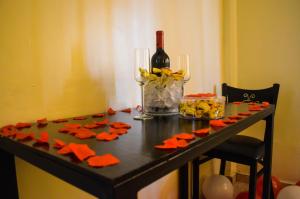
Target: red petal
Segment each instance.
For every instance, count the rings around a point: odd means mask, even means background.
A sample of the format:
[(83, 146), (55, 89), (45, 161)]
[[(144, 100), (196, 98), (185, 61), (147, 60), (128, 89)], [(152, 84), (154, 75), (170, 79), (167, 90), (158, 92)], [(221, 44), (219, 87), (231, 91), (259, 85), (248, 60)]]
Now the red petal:
[(105, 115), (106, 114), (98, 113), (100, 114), (96, 114), (92, 115), (92, 117), (97, 118), (104, 117)]
[(15, 138), (19, 141), (25, 141), (29, 140), (27, 141), (34, 139), (34, 133), (30, 133), (16, 132)]
[(84, 120), (88, 118), (85, 116), (77, 116), (79, 117), (74, 117), (73, 120)]
[(101, 127), (106, 125), (110, 122), (109, 121), (108, 119), (104, 119), (104, 120), (96, 122), (94, 123), (98, 126)]
[(155, 148), (160, 149), (176, 149), (177, 147), (177, 145), (172, 145), (165, 144), (161, 145), (155, 145)]
[(238, 116), (230, 116), (227, 118), (234, 120), (239, 120), (243, 118), (243, 117), (236, 115)]
[(97, 140), (111, 141), (116, 139), (118, 138), (118, 134), (103, 132), (100, 133), (96, 136)]
[(95, 123), (91, 123), (93, 124), (88, 124), (84, 125), (84, 128), (93, 129), (100, 127)]
[(68, 128), (79, 128), (82, 126), (79, 124), (65, 124), (64, 126)]
[(252, 111), (260, 111), (263, 109), (259, 106), (257, 105), (253, 105), (248, 107), (250, 108), (247, 110)]
[(40, 138), (36, 139), (36, 142), (41, 144), (44, 143), (48, 143), (49, 136), (47, 132), (41, 132), (40, 134)]
[(121, 129), (127, 128), (125, 129), (129, 129), (132, 127), (128, 124), (123, 122), (113, 122), (111, 124), (110, 122), (110, 126), (113, 128), (118, 129), (120, 128)]
[(256, 103), (254, 102), (249, 102), (248, 105), (256, 105)]
[(173, 136), (178, 139), (191, 140), (195, 138), (196, 137), (192, 134), (186, 133), (179, 133), (181, 134), (177, 134)]
[(84, 129), (78, 129), (76, 135), (75, 133), (75, 137), (82, 139), (86, 139), (88, 138), (95, 137), (96, 135), (96, 133), (87, 129), (83, 130)]
[(238, 115), (245, 116), (249, 116), (253, 114), (249, 112), (240, 112), (242, 113), (238, 113)]
[(14, 126), (18, 129), (27, 128), (31, 127), (31, 123), (18, 123)]
[(264, 101), (263, 103), (262, 101), (261, 107), (264, 108), (268, 107), (270, 104), (269, 102)]
[(120, 160), (114, 156), (110, 154), (106, 154), (101, 156), (96, 156), (92, 157), (87, 160), (88, 165), (92, 167), (102, 167), (114, 165), (120, 163)]
[(52, 122), (57, 123), (61, 123), (69, 121), (66, 119), (57, 119), (52, 121)]
[(208, 128), (204, 128), (200, 129), (191, 131), (196, 134), (198, 136), (205, 136), (209, 134), (210, 129)]
[(71, 154), (72, 152), (71, 147), (70, 149), (69, 145), (67, 145), (65, 146), (56, 152), (59, 154), (64, 155)]
[(88, 145), (84, 144), (76, 144), (72, 143), (68, 145), (71, 150), (77, 158), (81, 161), (82, 161), (87, 158), (91, 156), (95, 156), (95, 151), (89, 148)]
[(131, 113), (131, 108), (128, 108), (121, 110), (121, 112), (130, 113)]
[(113, 110), (110, 106), (107, 111), (108, 115), (113, 115), (117, 113), (115, 112), (117, 111)]
[(237, 120), (233, 119), (226, 119), (228, 120), (224, 120), (222, 121), (226, 124), (232, 124), (237, 122)]
[(181, 140), (177, 141), (177, 144), (178, 148), (184, 148), (188, 146), (188, 142), (185, 140)]
[(127, 133), (127, 129), (121, 129), (109, 128), (109, 132), (112, 133), (120, 135), (126, 134)]
[(221, 120), (210, 120), (209, 124), (212, 126), (217, 127), (224, 127), (227, 125)]
[(36, 122), (40, 124), (48, 123), (47, 122), (47, 118), (40, 118), (42, 119), (38, 119)]
[(54, 148), (60, 149), (66, 146), (66, 145), (63, 141), (58, 139), (54, 139), (55, 144), (54, 142)]

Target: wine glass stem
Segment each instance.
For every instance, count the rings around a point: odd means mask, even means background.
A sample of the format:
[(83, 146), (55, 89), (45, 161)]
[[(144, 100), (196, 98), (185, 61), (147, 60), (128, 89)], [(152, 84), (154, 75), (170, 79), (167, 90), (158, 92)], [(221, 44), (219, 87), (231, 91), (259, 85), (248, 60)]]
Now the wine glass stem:
[(141, 104), (142, 108), (141, 113), (143, 116), (144, 112), (144, 92), (143, 83), (140, 82), (139, 84), (141, 88)]

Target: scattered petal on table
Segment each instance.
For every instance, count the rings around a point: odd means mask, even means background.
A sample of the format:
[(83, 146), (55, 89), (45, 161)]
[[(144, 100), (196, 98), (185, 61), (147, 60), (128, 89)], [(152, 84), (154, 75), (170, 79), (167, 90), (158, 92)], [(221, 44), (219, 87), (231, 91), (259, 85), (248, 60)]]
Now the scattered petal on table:
[(69, 120), (67, 119), (58, 119), (51, 121), (55, 123), (60, 123), (67, 122)]
[(234, 120), (238, 120), (243, 119), (243, 117), (238, 115), (234, 116), (228, 116), (229, 119)]
[(69, 145), (67, 145), (65, 146), (56, 152), (59, 154), (64, 155), (66, 155), (73, 153), (72, 152), (71, 147), (70, 149)]
[(105, 114), (101, 113), (96, 114), (92, 115), (92, 117), (96, 118), (100, 118), (105, 116)]
[(86, 144), (76, 144), (72, 143), (68, 145), (71, 150), (77, 158), (81, 161), (82, 161), (87, 158), (91, 156), (95, 156), (96, 154), (94, 150), (90, 149), (88, 145)]
[(107, 111), (108, 115), (115, 115), (116, 113), (115, 109), (114, 111), (110, 106)]
[(224, 120), (210, 120), (209, 123), (211, 126), (216, 127), (224, 127), (227, 125), (222, 121)]
[(92, 167), (104, 167), (114, 165), (120, 163), (120, 160), (114, 156), (110, 154), (105, 154), (105, 155), (90, 157), (87, 161), (88, 165)]
[(41, 132), (40, 134), (40, 138), (37, 138), (36, 141), (38, 144), (48, 143), (49, 137), (48, 132)]
[(80, 128), (81, 126), (81, 124), (75, 124), (72, 123), (68, 124), (64, 124), (65, 127), (70, 128)]
[(34, 133), (30, 133), (16, 132), (15, 138), (19, 141), (29, 141), (34, 139)]
[(121, 112), (130, 113), (131, 113), (131, 108), (125, 108), (127, 109), (122, 109)]
[(190, 140), (195, 139), (195, 136), (193, 134), (187, 133), (180, 133), (173, 136), (174, 137), (178, 139)]
[(90, 123), (92, 124), (87, 124), (82, 127), (89, 129), (94, 129), (99, 127), (100, 126), (95, 123)]
[(128, 124), (123, 122), (113, 122), (109, 124), (112, 128), (120, 129), (118, 128), (122, 129), (127, 128), (125, 129), (129, 129), (132, 127)]
[(226, 124), (232, 124), (237, 122), (237, 120), (233, 119), (225, 119), (222, 121)]
[(79, 117), (74, 117), (73, 120), (84, 120), (88, 118), (85, 116), (77, 116)]
[(75, 135), (75, 137), (76, 137), (80, 139), (84, 139), (91, 138), (96, 136), (96, 133), (88, 129), (87, 129), (81, 128), (83, 129), (78, 129), (74, 130), (77, 131)]
[(36, 121), (38, 125), (38, 127), (43, 127), (47, 125), (48, 123), (47, 118), (42, 118), (40, 119), (39, 119)]
[(126, 129), (117, 129), (110, 127), (109, 130), (110, 133), (121, 135), (126, 134), (128, 130)]
[(270, 104), (269, 102), (265, 101), (263, 103), (262, 101), (261, 107), (264, 108), (268, 107)]
[(24, 123), (20, 122), (18, 123), (14, 126), (18, 129), (26, 128), (30, 128), (31, 127), (31, 123)]
[(204, 128), (200, 129), (191, 131), (198, 136), (202, 137), (208, 135), (210, 130), (209, 128)]
[(118, 134), (112, 133), (102, 132), (100, 133), (96, 136), (96, 138), (97, 140), (110, 141), (117, 139), (119, 137)]
[(94, 123), (98, 126), (101, 127), (106, 126), (109, 122), (109, 120), (108, 119), (104, 119), (104, 120), (96, 122)]
[(251, 111), (261, 111), (262, 109), (260, 106), (256, 105), (253, 105), (249, 106), (248, 110)]
[(54, 139), (54, 143), (55, 142), (53, 146), (55, 148), (60, 149), (66, 146), (66, 145), (62, 140), (58, 139)]

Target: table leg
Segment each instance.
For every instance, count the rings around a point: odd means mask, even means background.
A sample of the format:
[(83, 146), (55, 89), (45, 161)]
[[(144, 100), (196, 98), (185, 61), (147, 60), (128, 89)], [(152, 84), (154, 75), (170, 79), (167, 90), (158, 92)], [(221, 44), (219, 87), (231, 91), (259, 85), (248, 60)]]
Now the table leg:
[(192, 165), (192, 199), (199, 199), (199, 158), (197, 158), (193, 160)]
[(11, 154), (6, 152), (1, 149), (0, 150), (0, 177), (2, 184), (0, 189), (1, 191), (1, 196), (4, 196), (11, 199), (18, 199), (18, 191), (16, 174), (15, 165), (14, 155)]
[(189, 197), (189, 192), (188, 188), (189, 183), (188, 174), (188, 163), (186, 163), (186, 164), (179, 168), (179, 198), (182, 199), (188, 199)]
[(271, 183), (272, 163), (272, 156), (273, 138), (273, 134), (274, 118), (274, 114), (271, 115), (266, 118), (266, 123), (265, 142), (265, 153), (264, 168), (264, 172), (263, 191), (263, 198), (266, 199), (274, 198), (274, 196), (273, 192), (271, 193)]

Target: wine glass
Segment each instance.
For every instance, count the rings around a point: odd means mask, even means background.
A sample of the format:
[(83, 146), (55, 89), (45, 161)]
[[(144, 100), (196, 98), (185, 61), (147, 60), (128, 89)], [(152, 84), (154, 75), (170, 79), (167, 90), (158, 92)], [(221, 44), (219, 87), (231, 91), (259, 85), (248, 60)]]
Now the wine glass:
[(151, 119), (154, 117), (145, 114), (144, 111), (144, 91), (143, 86), (145, 82), (145, 78), (143, 74), (149, 72), (150, 60), (150, 53), (149, 48), (138, 48), (136, 49), (135, 50), (135, 58), (134, 73), (134, 77), (135, 79), (138, 83), (141, 89), (141, 105), (142, 107), (139, 115), (135, 116), (134, 115), (134, 119), (139, 120), (144, 120)]
[(185, 54), (184, 54), (177, 56), (177, 69), (178, 71), (182, 71), (183, 73), (183, 80), (185, 84), (191, 77), (189, 63), (189, 55)]

